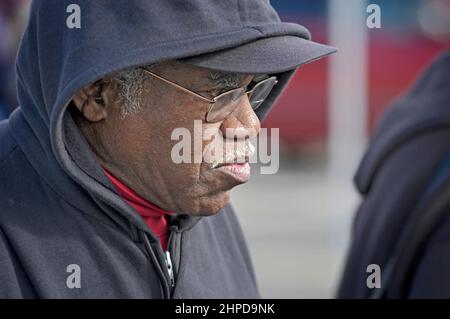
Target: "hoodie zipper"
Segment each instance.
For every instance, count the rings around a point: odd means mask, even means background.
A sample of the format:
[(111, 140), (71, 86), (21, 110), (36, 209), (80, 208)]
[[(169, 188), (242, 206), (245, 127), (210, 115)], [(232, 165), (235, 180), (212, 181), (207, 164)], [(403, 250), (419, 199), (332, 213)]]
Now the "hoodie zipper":
[(175, 286), (175, 273), (173, 265), (172, 258), (170, 251), (170, 247), (173, 247), (173, 243), (175, 239), (176, 235), (176, 229), (170, 229), (169, 237), (167, 243), (167, 248), (164, 252), (164, 259), (167, 273), (165, 275), (161, 264), (157, 260), (157, 258), (151, 246), (146, 233), (140, 230), (141, 239), (144, 241), (144, 245), (151, 258), (157, 266), (157, 272), (160, 277), (161, 283), (163, 287), (163, 293), (165, 298), (170, 299)]
[(160, 278), (160, 281), (162, 285), (163, 291), (163, 296), (166, 300), (171, 298), (171, 289), (169, 286), (166, 275), (165, 275), (160, 263), (157, 258), (152, 248), (151, 247), (149, 240), (146, 233), (142, 231), (139, 231), (140, 237), (141, 235), (141, 239), (144, 243), (144, 246), (146, 250), (149, 254), (156, 268), (156, 270)]
[(167, 270), (169, 275), (170, 283), (170, 287), (172, 290), (175, 286), (175, 274), (173, 265), (170, 251), (170, 247), (172, 247), (173, 241), (176, 239), (173, 237), (176, 237), (175, 230), (169, 228), (169, 237), (167, 241), (167, 248), (165, 252), (165, 258)]
[(174, 275), (172, 262), (170, 254), (171, 253), (167, 250), (165, 253), (165, 257), (166, 265), (170, 280), (170, 287), (173, 288), (174, 288), (175, 284), (175, 280)]

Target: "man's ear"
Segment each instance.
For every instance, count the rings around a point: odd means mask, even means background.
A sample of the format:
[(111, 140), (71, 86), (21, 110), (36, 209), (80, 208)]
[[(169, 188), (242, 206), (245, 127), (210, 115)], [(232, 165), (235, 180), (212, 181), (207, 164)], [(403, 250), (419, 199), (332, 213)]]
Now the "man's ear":
[(80, 90), (74, 95), (72, 100), (74, 104), (87, 121), (92, 122), (98, 122), (104, 120), (108, 115), (108, 110), (106, 106), (104, 97), (105, 97), (107, 93), (105, 89), (108, 87), (107, 83), (103, 79), (95, 82), (87, 86)]

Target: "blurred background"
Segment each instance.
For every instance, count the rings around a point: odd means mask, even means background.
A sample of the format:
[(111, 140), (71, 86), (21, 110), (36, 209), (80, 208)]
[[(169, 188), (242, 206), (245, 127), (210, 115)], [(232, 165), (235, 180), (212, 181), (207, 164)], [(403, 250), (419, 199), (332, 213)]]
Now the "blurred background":
[[(301, 67), (284, 94), (262, 125), (268, 128), (280, 128), (280, 169), (276, 175), (261, 175), (257, 166), (253, 167), (254, 175), (249, 183), (234, 190), (232, 198), (247, 238), (261, 292), (264, 298), (330, 298), (334, 296), (349, 243), (352, 218), (360, 200), (352, 184), (352, 179), (379, 117), (394, 99), (406, 90), (435, 55), (445, 48), (450, 48), (450, 0), (379, 0), (370, 2), (365, 0), (270, 0), (283, 20), (302, 24), (309, 28), (315, 41), (339, 47), (339, 53), (332, 57)], [(29, 0), (0, 0), (0, 119), (5, 118), (16, 107), (14, 61), (21, 35), (26, 24)], [(369, 29), (366, 24), (367, 6), (373, 2), (381, 7), (381, 28)]]

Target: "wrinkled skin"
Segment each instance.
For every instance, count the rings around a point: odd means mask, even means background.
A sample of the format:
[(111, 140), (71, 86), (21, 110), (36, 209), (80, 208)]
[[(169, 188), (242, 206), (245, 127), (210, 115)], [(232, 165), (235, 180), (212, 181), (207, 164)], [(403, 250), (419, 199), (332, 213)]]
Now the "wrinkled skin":
[[(205, 115), (211, 105), (154, 77), (145, 80), (141, 101), (142, 106), (140, 111), (125, 118), (121, 117), (122, 102), (118, 98), (118, 82), (112, 77), (107, 77), (80, 90), (73, 98), (73, 103), (78, 111), (75, 115), (76, 122), (102, 166), (141, 196), (164, 209), (192, 215), (211, 215), (216, 213), (229, 202), (229, 191), (240, 182), (213, 168), (208, 163), (176, 164), (171, 159), (171, 148), (179, 141), (171, 140), (171, 133), (176, 128), (186, 128), (194, 135), (194, 120), (203, 120), (203, 129), (213, 129), (222, 132), (225, 143), (234, 143), (234, 136), (227, 136), (226, 128), (239, 129), (243, 136), (251, 137), (259, 132), (260, 123), (246, 96), (242, 98), (234, 111), (223, 121), (216, 123), (204, 123)], [(207, 80), (210, 70), (196, 67), (176, 61), (168, 61), (152, 67), (153, 72), (211, 99), (220, 92), (212, 92)], [(244, 76), (242, 88), (251, 82), (252, 75)], [(210, 142), (203, 140), (203, 147)]]

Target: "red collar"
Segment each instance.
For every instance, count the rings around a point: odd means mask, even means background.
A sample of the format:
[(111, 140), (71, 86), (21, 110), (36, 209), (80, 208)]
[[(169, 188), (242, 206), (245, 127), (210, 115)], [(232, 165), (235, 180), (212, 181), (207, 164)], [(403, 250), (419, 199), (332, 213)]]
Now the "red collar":
[(163, 249), (166, 250), (167, 239), (168, 235), (168, 223), (166, 217), (174, 214), (174, 212), (165, 210), (159, 207), (145, 199), (138, 194), (119, 180), (105, 169), (103, 169), (106, 175), (115, 187), (123, 199), (132, 207), (133, 207), (144, 220), (147, 225), (160, 239)]

